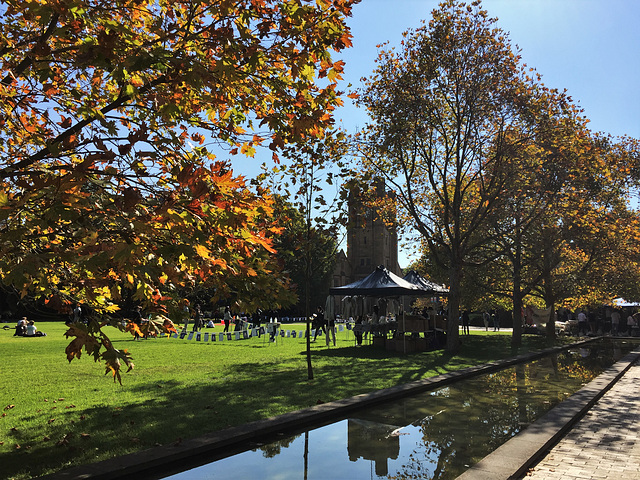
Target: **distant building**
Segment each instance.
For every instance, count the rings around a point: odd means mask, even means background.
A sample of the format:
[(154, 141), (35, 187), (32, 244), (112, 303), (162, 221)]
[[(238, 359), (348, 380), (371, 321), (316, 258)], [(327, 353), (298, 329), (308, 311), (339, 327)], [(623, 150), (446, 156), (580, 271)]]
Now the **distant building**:
[[(398, 239), (394, 223), (395, 219), (385, 222), (376, 210), (365, 205), (363, 191), (351, 191), (348, 202), (347, 253), (341, 250), (338, 254), (331, 287), (342, 286), (361, 279), (372, 273), (378, 265), (382, 265), (395, 274), (402, 276), (401, 268), (398, 263)], [(374, 191), (369, 193), (382, 198), (391, 195), (386, 190), (384, 182), (380, 181), (373, 186)]]

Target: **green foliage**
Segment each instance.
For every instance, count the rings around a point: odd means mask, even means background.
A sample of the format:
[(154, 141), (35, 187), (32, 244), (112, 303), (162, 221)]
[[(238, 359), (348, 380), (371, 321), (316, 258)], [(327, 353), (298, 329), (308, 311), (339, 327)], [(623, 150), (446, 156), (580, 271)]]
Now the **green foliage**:
[[(282, 231), (274, 240), (274, 248), (276, 249), (278, 258), (283, 262), (283, 270), (288, 273), (295, 291), (298, 295), (298, 303), (289, 309), (299, 314), (304, 314), (305, 308), (305, 291), (307, 268), (307, 258), (305, 254), (305, 248), (309, 248), (311, 265), (309, 283), (309, 300), (311, 307), (324, 306), (326, 298), (328, 294), (336, 258), (337, 243), (334, 237), (320, 226), (312, 226), (307, 239), (307, 230), (303, 214), (291, 206), (282, 198), (277, 198), (275, 209), (279, 218), (278, 222), (284, 226)], [(308, 241), (308, 247), (304, 247)]]

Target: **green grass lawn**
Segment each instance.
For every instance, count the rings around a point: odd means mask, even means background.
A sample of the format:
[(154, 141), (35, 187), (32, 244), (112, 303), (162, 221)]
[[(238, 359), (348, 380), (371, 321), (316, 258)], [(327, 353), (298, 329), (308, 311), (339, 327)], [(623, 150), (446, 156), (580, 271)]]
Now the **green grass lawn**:
[[(383, 388), (511, 356), (510, 335), (505, 332), (474, 331), (470, 337), (464, 337), (460, 354), (452, 356), (439, 351), (403, 355), (368, 346), (356, 349), (351, 331), (338, 332), (338, 345), (327, 348), (323, 337), (313, 344), (314, 381), (307, 380), (305, 339), (284, 338), (273, 344), (260, 339), (206, 343), (168, 338), (134, 341), (131, 335), (108, 329), (117, 348), (131, 350), (136, 366), (132, 372), (123, 375), (123, 385), (115, 384), (110, 375), (104, 377), (104, 367), (85, 355), (79, 361), (67, 362), (64, 350), (69, 341), (63, 335), (66, 326), (56, 323), (39, 323), (39, 328), (47, 333), (47, 337), (31, 338), (13, 337), (13, 330), (0, 330), (0, 349), (3, 359), (0, 374), (0, 406), (3, 410), (0, 420), (0, 478), (31, 478), (63, 469), (197, 436), (204, 433)], [(546, 347), (542, 337), (524, 337), (524, 347), (517, 353)]]

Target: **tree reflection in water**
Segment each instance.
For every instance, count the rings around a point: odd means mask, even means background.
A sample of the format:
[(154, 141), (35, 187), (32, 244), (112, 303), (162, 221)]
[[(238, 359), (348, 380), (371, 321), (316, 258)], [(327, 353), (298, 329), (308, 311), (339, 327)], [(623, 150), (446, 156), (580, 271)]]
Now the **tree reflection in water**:
[(386, 424), (419, 426), (422, 437), (411, 453), (401, 453), (406, 460), (399, 471), (386, 477), (390, 479), (453, 479), (549, 410), (601, 373), (606, 365), (613, 363), (615, 355), (619, 358), (622, 351), (593, 347), (549, 356), (534, 362), (517, 366), (455, 384), (437, 391), (401, 400), (392, 405), (369, 410), (358, 415), (358, 419), (383, 419)]
[(618, 345), (614, 348), (609, 345), (577, 349), (474, 378), (454, 383), (439, 390), (416, 395), (359, 411), (348, 419), (314, 429), (301, 435), (283, 437), (252, 452), (244, 452), (174, 476), (174, 480), (193, 480), (214, 475), (218, 478), (238, 478), (310, 480), (326, 478), (419, 479), (443, 480), (455, 478), (518, 432), (601, 373), (603, 369), (632, 349), (632, 344)]

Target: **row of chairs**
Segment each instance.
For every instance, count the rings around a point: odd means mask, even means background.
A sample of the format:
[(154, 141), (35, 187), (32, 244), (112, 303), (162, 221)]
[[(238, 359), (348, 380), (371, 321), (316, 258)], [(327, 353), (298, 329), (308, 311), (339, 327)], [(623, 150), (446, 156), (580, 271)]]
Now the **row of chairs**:
[[(275, 327), (268, 325), (257, 328), (248, 328), (240, 331), (230, 332), (196, 332), (184, 330), (178, 333), (174, 333), (170, 335), (171, 338), (191, 341), (204, 342), (217, 342), (239, 340), (247, 339), (258, 336), (259, 337), (264, 336), (272, 339), (281, 338), (306, 338), (306, 330), (292, 330)], [(336, 325), (338, 331), (344, 331), (346, 325)], [(346, 329), (351, 330), (351, 325), (347, 325)], [(311, 333), (313, 336), (314, 332), (312, 329)], [(319, 332), (320, 336), (323, 333)]]

